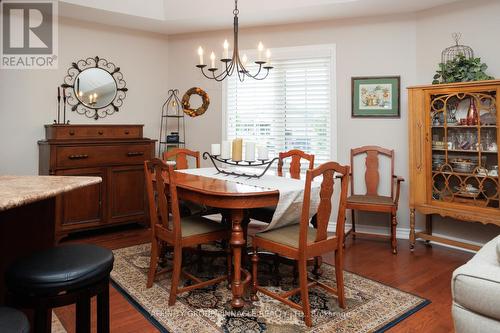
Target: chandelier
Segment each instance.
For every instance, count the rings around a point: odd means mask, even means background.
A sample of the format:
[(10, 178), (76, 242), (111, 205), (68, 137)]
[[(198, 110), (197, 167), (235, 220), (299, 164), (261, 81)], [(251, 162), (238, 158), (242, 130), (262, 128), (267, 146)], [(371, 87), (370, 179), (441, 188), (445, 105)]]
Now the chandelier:
[(211, 52), (210, 59), (210, 67), (206, 69), (211, 73), (205, 73), (206, 64), (204, 64), (204, 51), (201, 46), (198, 48), (199, 64), (195, 66), (199, 68), (206, 78), (215, 80), (219, 82), (236, 72), (240, 81), (243, 82), (246, 76), (257, 80), (264, 80), (268, 75), (270, 70), (273, 68), (270, 61), (271, 53), (268, 48), (266, 52), (264, 61), (264, 46), (260, 41), (257, 48), (258, 54), (257, 60), (255, 62), (258, 68), (255, 74), (251, 74), (246, 68), (248, 60), (247, 56), (244, 53), (240, 59), (238, 43), (238, 16), (239, 12), (238, 7), (238, 0), (235, 0), (235, 8), (233, 11), (234, 17), (234, 21), (233, 25), (234, 29), (234, 47), (231, 58), (229, 58), (229, 44), (227, 40), (224, 41), (223, 46), (223, 55), (220, 60), (222, 68), (220, 72), (215, 63), (216, 56), (214, 52)]

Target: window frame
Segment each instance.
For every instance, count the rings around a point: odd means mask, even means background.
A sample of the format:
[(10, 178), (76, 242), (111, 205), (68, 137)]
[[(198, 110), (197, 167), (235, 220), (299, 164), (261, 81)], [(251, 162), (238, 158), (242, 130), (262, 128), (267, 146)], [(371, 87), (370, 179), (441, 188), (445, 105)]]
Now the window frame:
[[(300, 58), (307, 58), (330, 57), (330, 94), (331, 98), (330, 103), (330, 161), (337, 161), (338, 151), (337, 110), (337, 94), (338, 88), (336, 74), (336, 44), (320, 44), (314, 45), (276, 48), (271, 49), (272, 56), (271, 61), (276, 60), (284, 60)], [(222, 132), (221, 134), (222, 140), (227, 140), (227, 92), (228, 84), (227, 79), (222, 82)], [(254, 50), (242, 50), (239, 54), (246, 54), (251, 59), (255, 59), (258, 53)], [(250, 78), (245, 78), (245, 80), (254, 80)]]

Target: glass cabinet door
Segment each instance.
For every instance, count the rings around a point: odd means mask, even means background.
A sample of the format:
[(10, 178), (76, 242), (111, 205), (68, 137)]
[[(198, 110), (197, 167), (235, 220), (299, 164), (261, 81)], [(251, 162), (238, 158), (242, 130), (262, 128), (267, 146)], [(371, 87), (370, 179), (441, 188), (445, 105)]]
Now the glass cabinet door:
[(498, 167), (499, 153), (498, 120), (496, 106), (496, 90), (485, 90), (484, 91), (437, 94), (430, 95), (430, 113), (432, 164), (432, 199), (436, 201), (457, 203), (479, 207), (495, 209), (499, 209), (499, 186)]

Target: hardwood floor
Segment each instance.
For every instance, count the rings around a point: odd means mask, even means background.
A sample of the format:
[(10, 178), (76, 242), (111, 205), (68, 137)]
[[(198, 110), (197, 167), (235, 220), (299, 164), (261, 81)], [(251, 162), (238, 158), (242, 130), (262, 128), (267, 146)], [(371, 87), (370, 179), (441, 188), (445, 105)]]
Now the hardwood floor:
[[(399, 240), (397, 256), (392, 254), (389, 242), (384, 240), (358, 237), (353, 241), (350, 236), (346, 244), (345, 261), (345, 269), (363, 276), (420, 296), (429, 299), (432, 303), (392, 328), (389, 332), (453, 332), (453, 325), (451, 315), (451, 273), (458, 267), (470, 259), (473, 254), (436, 245), (431, 248), (425, 247), (422, 242), (417, 243), (415, 251), (411, 254), (407, 240)], [(157, 332), (156, 328), (149, 323), (126, 299), (113, 288), (110, 288), (111, 331), (123, 333), (132, 332)], [(133, 226), (103, 231), (99, 234), (93, 233), (85, 234), (62, 242), (64, 243), (77, 242), (88, 242), (112, 249), (125, 247), (150, 241), (148, 231), (141, 227)], [(62, 308), (56, 309), (56, 313), (69, 333), (74, 332), (74, 305)], [(324, 261), (333, 263), (333, 256), (327, 256)]]

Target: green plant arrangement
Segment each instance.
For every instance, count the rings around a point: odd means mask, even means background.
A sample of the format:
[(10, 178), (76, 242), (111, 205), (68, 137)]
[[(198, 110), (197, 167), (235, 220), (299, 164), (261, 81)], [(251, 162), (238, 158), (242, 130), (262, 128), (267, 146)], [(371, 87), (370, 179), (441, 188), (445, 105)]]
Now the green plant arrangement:
[(462, 54), (458, 54), (455, 58), (444, 63), (439, 63), (439, 68), (433, 78), (432, 84), (449, 83), (457, 82), (474, 81), (495, 79), (493, 77), (485, 73), (485, 71), (488, 67), (485, 63), (481, 63), (481, 58), (467, 58)]

